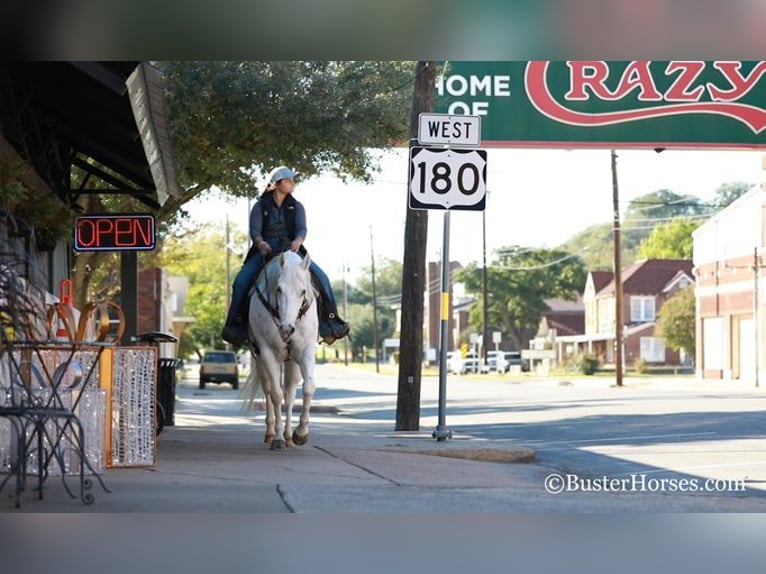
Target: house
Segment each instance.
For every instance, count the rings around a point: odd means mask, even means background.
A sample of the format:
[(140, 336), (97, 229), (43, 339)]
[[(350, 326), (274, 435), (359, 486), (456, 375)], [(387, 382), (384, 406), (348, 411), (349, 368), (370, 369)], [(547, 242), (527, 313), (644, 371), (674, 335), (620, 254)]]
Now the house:
[[(622, 272), (622, 304), (624, 359), (625, 365), (631, 365), (640, 360), (657, 365), (681, 365), (687, 359), (665, 345), (664, 340), (655, 333), (657, 314), (665, 301), (674, 295), (677, 291), (694, 283), (691, 259), (647, 259), (638, 261)], [(603, 365), (614, 364), (615, 319), (615, 282), (612, 272), (592, 271), (588, 276), (583, 296), (585, 333), (581, 335), (573, 335), (556, 338), (557, 357), (562, 360), (569, 355), (586, 352), (596, 355)]]
[(541, 349), (552, 348), (556, 340), (561, 337), (570, 337), (584, 334), (584, 306), (581, 297), (574, 301), (569, 301), (561, 299), (550, 299), (545, 301), (548, 306), (549, 310), (543, 314), (540, 320), (537, 333), (529, 346), (535, 349)]
[(748, 381), (756, 384), (763, 379), (766, 360), (763, 342), (763, 257), (766, 228), (766, 191), (756, 186), (693, 231), (693, 258), (696, 277), (696, 374), (698, 378)]

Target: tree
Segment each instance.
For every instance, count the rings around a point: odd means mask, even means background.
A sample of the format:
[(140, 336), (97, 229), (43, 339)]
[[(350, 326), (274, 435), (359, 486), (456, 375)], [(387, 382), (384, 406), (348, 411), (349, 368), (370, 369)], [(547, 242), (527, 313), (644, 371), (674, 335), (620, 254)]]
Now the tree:
[[(362, 356), (363, 348), (374, 350), (373, 316), (372, 307), (373, 301), (371, 271), (371, 267), (362, 270), (361, 276), (349, 290), (349, 320), (352, 326), (352, 332), (351, 343), (353, 355), (357, 357)], [(395, 322), (396, 314), (391, 305), (400, 302), (402, 284), (402, 266), (401, 262), (389, 259), (384, 259), (376, 262), (376, 297), (377, 303), (378, 337), (380, 343), (386, 338), (393, 336), (397, 328)], [(335, 289), (336, 295), (342, 291)]]
[(668, 189), (661, 189), (638, 197), (630, 201), (626, 210), (624, 218), (625, 223), (645, 223), (652, 224), (659, 220), (667, 220), (675, 217), (705, 215), (710, 212), (710, 208), (698, 197), (691, 195), (680, 195)]
[(342, 178), (369, 180), (371, 171), (376, 169), (368, 148), (382, 148), (407, 139), (408, 90), (413, 74), (413, 64), (400, 62), (266, 61), (230, 62), (226, 61), (164, 62), (159, 64), (165, 78), (176, 162), (183, 187), (189, 194), (216, 186), (235, 196), (252, 196), (254, 191), (253, 176), (267, 172), (275, 165), (286, 164), (298, 170), (304, 178), (326, 171), (333, 172)]
[(657, 331), (665, 340), (668, 346), (677, 350), (682, 349), (691, 356), (694, 357), (696, 345), (695, 320), (695, 301), (694, 286), (692, 285), (681, 290), (664, 303), (658, 313)]
[[(559, 248), (563, 251), (574, 253), (578, 253), (588, 269), (594, 270), (605, 269), (612, 270), (614, 261), (613, 234), (612, 223), (605, 223), (591, 226), (573, 236)], [(623, 249), (623, 260), (633, 260), (634, 256)]]
[[(549, 309), (544, 300), (558, 297), (574, 301), (584, 289), (587, 272), (581, 259), (565, 251), (514, 246), (502, 248), (500, 257), (487, 268), (487, 291), (489, 295), (488, 321), (492, 328), (508, 334), (517, 349), (526, 348), (528, 341), (536, 332), (542, 314)], [(473, 263), (456, 272), (455, 280), (464, 283), (466, 291), (477, 295), (478, 301), (471, 307), (469, 320), (475, 331), (481, 332), (481, 296), (483, 284), (482, 268)]]
[(753, 184), (739, 181), (721, 184), (715, 191), (715, 195), (712, 203), (716, 210), (720, 210), (726, 207), (743, 195), (753, 187)]
[[(181, 191), (180, 197), (171, 197), (155, 214), (158, 230), (158, 246), (174, 224), (184, 219), (183, 205), (198, 195), (217, 187), (234, 196), (257, 197), (256, 181), (275, 165), (286, 164), (300, 171), (304, 178), (329, 170), (345, 178), (368, 180), (377, 168), (370, 150), (406, 141), (409, 89), (413, 74), (413, 64), (406, 62), (298, 62), (294, 61), (260, 62), (184, 62), (157, 62), (164, 76), (175, 162)], [(119, 290), (118, 259), (109, 253), (78, 253), (72, 274), (74, 301), (79, 306), (102, 293), (116, 294)], [(148, 207), (133, 199), (120, 195), (84, 195), (80, 205), (85, 213), (147, 212)], [(86, 187), (104, 187), (104, 183), (92, 178)]]
[(692, 233), (702, 222), (683, 217), (674, 219), (666, 223), (656, 226), (648, 237), (639, 245), (638, 256), (642, 259), (656, 258), (661, 259), (691, 259), (693, 254), (693, 242)]
[[(657, 225), (661, 225), (678, 217), (694, 218), (712, 213), (713, 209), (699, 198), (691, 195), (681, 195), (667, 189), (662, 189), (638, 197), (630, 201), (626, 210), (621, 227), (621, 259), (623, 267), (627, 267), (643, 256), (639, 254), (639, 247), (651, 234)], [(612, 270), (614, 265), (613, 235), (612, 222), (594, 225), (575, 235), (561, 246), (562, 250), (579, 254), (590, 270), (603, 269)]]
[[(165, 242), (160, 263), (173, 275), (189, 277), (189, 288), (186, 305), (187, 313), (195, 318), (195, 322), (182, 335), (182, 346), (198, 349), (223, 345), (219, 335), (224, 322), (226, 301), (230, 285), (226, 275), (226, 236), (217, 226), (207, 225), (199, 229), (168, 237)], [(245, 233), (234, 228), (230, 238), (230, 245), (245, 245), (247, 241)]]

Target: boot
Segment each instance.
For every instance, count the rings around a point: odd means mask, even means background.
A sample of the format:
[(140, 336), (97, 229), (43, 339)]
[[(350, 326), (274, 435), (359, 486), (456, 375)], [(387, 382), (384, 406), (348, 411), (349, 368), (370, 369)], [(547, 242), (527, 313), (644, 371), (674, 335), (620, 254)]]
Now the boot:
[(237, 317), (232, 320), (228, 321), (223, 328), (221, 334), (222, 339), (237, 348), (242, 346), (247, 340), (247, 326), (241, 317)]
[(336, 340), (341, 339), (349, 334), (350, 328), (349, 323), (339, 318), (336, 314), (331, 312), (328, 317), (320, 321), (320, 335), (322, 342), (328, 345), (332, 345)]

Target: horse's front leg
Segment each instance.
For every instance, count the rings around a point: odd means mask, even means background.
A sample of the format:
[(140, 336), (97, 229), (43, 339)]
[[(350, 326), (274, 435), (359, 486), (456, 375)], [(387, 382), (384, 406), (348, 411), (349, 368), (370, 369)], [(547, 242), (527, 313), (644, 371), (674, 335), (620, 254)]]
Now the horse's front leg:
[(315, 392), (314, 368), (315, 364), (315, 347), (310, 345), (302, 354), (299, 361), (300, 372), (303, 378), (302, 393), (302, 407), (300, 416), (299, 425), (293, 433), (293, 442), (297, 445), (303, 445), (308, 441), (309, 433), (310, 406)]
[(281, 408), (284, 399), (281, 382), (281, 372), (282, 366), (273, 355), (264, 361), (266, 354), (262, 352), (262, 362), (266, 363), (264, 367), (268, 374), (266, 378), (269, 384), (268, 396), (270, 400), (273, 413), (273, 437), (271, 440), (271, 450), (285, 448), (285, 443), (283, 438), (284, 430)]
[(295, 401), (295, 392), (300, 376), (300, 372), (298, 367), (294, 362), (290, 361), (284, 364), (284, 386), (285, 408), (285, 426), (283, 435), (287, 445), (292, 447), (294, 444), (292, 426), (292, 414)]
[(275, 429), (275, 410), (272, 402), (271, 391), (272, 384), (269, 378), (271, 374), (262, 365), (260, 358), (256, 363), (256, 367), (258, 374), (258, 379), (265, 397), (266, 415), (265, 419), (266, 429), (264, 438), (264, 442), (270, 444), (276, 436)]

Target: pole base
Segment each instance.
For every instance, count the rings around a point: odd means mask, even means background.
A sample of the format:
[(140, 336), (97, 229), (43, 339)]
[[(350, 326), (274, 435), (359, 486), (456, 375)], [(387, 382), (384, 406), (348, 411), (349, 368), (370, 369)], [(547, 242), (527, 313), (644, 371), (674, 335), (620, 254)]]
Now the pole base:
[(432, 433), (432, 437), (439, 441), (444, 441), (448, 439), (451, 439), (453, 435), (452, 431), (444, 428), (437, 428)]

